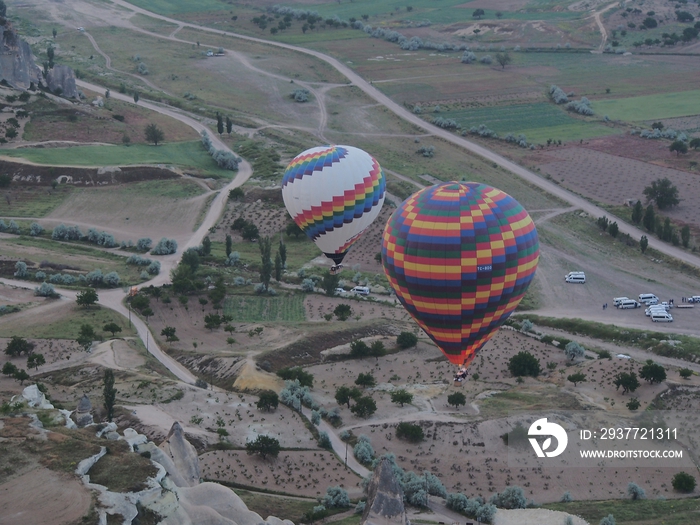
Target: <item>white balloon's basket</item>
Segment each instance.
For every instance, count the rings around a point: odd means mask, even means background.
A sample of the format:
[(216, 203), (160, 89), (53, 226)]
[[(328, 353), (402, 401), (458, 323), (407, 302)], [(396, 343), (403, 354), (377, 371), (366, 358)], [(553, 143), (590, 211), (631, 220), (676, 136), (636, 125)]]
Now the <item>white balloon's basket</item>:
[(336, 275), (340, 273), (342, 270), (343, 266), (344, 265), (341, 264), (337, 265), (331, 266), (330, 270), (330, 274), (332, 275)]
[(453, 386), (456, 388), (460, 388), (464, 385), (463, 384), (465, 381), (454, 380), (453, 382)]

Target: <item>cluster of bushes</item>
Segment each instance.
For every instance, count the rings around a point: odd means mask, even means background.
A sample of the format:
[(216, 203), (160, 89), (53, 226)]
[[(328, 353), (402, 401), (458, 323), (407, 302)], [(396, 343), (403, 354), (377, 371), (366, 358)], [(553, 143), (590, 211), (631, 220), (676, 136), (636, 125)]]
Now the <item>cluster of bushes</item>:
[(241, 232), (241, 236), (246, 240), (253, 240), (259, 238), (259, 232), (257, 226), (254, 224), (241, 217), (236, 218), (231, 225), (231, 230), (237, 230)]
[(301, 103), (308, 102), (310, 92), (306, 89), (300, 88), (290, 93), (289, 97), (297, 102)]
[(525, 134), (520, 134), (516, 137), (513, 133), (509, 133), (505, 135), (504, 140), (509, 143), (513, 143), (519, 145), (520, 147), (527, 148), (529, 145), (526, 138)]
[(580, 114), (589, 116), (594, 115), (594, 112), (590, 106), (590, 101), (586, 97), (582, 97), (579, 101), (571, 101), (565, 106), (567, 110)]
[(442, 117), (436, 117), (432, 120), (432, 124), (444, 129), (461, 129), (461, 125), (457, 121), (453, 119), (446, 119)]
[(53, 229), (52, 234), (52, 239), (57, 240), (71, 241), (80, 240), (89, 242), (93, 244), (110, 248), (117, 246), (114, 236), (103, 231), (99, 231), (94, 228), (90, 228), (85, 236), (83, 235), (79, 227), (77, 226), (66, 227), (65, 224), (60, 224)]
[(202, 131), (202, 144), (212, 157), (219, 167), (233, 171), (237, 171), (240, 159), (228, 151), (219, 150), (214, 147), (206, 131)]
[(118, 287), (120, 283), (120, 278), (117, 272), (110, 272), (104, 275), (100, 269), (96, 269), (88, 273), (85, 277), (87, 283), (94, 286), (106, 286), (111, 288)]
[(472, 126), (469, 130), (470, 133), (478, 135), (482, 137), (489, 138), (499, 138), (498, 134), (483, 124), (476, 126)]
[(151, 251), (150, 253), (153, 255), (164, 255), (173, 254), (177, 252), (177, 242), (173, 239), (168, 239), (163, 237)]
[(158, 275), (160, 271), (161, 264), (159, 261), (155, 261), (148, 258), (142, 257), (140, 255), (134, 254), (129, 257), (126, 262), (128, 265), (147, 266), (146, 270), (148, 274), (153, 275)]
[(555, 85), (551, 85), (549, 91), (550, 96), (556, 104), (563, 104), (569, 102), (568, 96), (562, 89)]
[(474, 519), (477, 519), (485, 523), (491, 523), (497, 509), (493, 504), (485, 503), (483, 499), (479, 497), (472, 499), (467, 498), (465, 495), (457, 493), (451, 493), (447, 495), (446, 504), (447, 508), (460, 512)]
[(10, 220), (9, 225), (4, 222), (4, 220), (0, 219), (0, 232), (14, 234), (18, 235), (21, 233), (20, 229), (14, 220)]
[(642, 130), (631, 130), (629, 134), (634, 135), (639, 134), (640, 138), (653, 139), (660, 139), (662, 138), (672, 140), (680, 140), (685, 142), (689, 139), (686, 134), (682, 132), (678, 132), (671, 128), (666, 129), (658, 128), (658, 127), (650, 130), (646, 129)]

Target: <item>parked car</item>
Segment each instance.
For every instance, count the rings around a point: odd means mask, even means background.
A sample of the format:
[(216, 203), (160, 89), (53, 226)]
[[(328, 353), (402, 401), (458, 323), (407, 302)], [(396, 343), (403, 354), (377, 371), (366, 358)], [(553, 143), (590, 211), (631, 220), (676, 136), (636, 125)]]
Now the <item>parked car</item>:
[(340, 288), (335, 288), (334, 293), (334, 295), (337, 295), (342, 296), (348, 293), (344, 289), (339, 287)]
[(584, 272), (570, 272), (565, 278), (565, 282), (570, 283), (576, 283), (585, 284), (586, 280), (586, 277)]
[(687, 302), (690, 303), (700, 303), (700, 297), (699, 295), (695, 295), (697, 296), (694, 296), (687, 298)]
[(640, 303), (634, 300), (630, 299), (623, 301), (616, 307), (619, 309), (630, 309), (642, 307)]

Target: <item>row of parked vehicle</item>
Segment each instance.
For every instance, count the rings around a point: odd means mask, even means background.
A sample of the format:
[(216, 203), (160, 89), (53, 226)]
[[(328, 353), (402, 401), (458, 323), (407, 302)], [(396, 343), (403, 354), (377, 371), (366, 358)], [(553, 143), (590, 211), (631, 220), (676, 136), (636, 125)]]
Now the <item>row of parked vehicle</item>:
[(647, 307), (644, 314), (654, 322), (673, 322), (673, 318), (669, 311), (673, 306), (672, 302), (659, 302), (658, 297), (650, 293), (643, 293), (638, 296), (638, 301), (625, 297), (618, 297), (613, 299), (613, 305), (619, 309), (627, 309), (640, 308), (643, 304)]

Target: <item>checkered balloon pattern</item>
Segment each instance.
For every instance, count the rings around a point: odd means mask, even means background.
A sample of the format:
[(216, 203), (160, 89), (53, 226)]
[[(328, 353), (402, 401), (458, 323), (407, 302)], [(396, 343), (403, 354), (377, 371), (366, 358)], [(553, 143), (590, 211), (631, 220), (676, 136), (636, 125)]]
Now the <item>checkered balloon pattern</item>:
[(539, 258), (539, 244), (535, 225), (528, 213), (517, 201), (502, 191), (483, 184), (450, 182), (426, 188), (414, 194), (401, 204), (388, 221), (383, 233), (382, 260), (385, 272), (400, 302), (453, 364), (468, 366), (481, 349), (519, 304), (534, 276)]
[(282, 180), (282, 193), (286, 208), (295, 222), (324, 253), (335, 260), (341, 260), (349, 248), (375, 219), (381, 210), (385, 196), (385, 176), (377, 161), (363, 150), (349, 146), (323, 146), (309, 149), (296, 156), (288, 165)]

